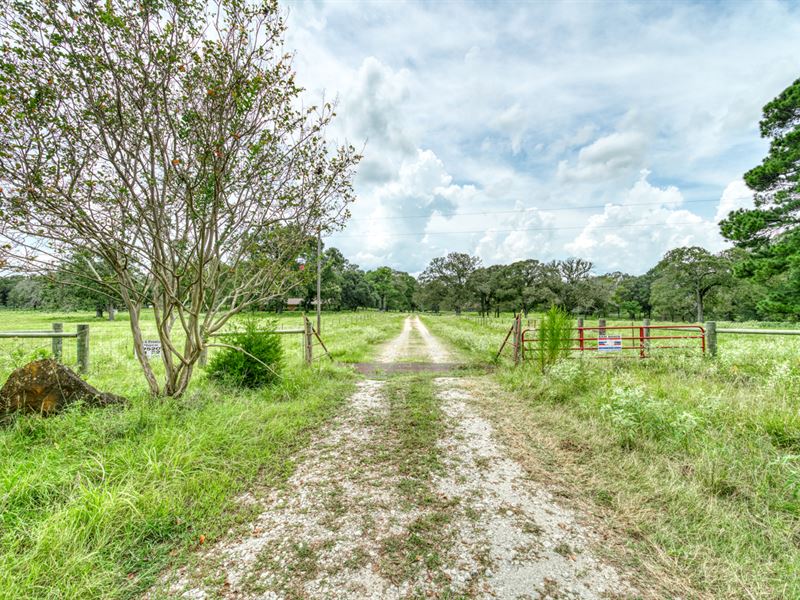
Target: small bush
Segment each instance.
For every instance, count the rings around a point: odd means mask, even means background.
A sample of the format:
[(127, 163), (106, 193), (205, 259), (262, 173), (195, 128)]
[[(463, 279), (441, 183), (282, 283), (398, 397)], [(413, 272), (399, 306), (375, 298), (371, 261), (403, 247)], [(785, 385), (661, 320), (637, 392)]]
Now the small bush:
[(253, 388), (270, 384), (278, 380), (283, 358), (283, 351), (280, 338), (274, 331), (276, 323), (272, 321), (260, 321), (256, 319), (249, 319), (244, 322), (242, 331), (232, 333), (221, 337), (221, 342), (232, 347), (225, 347), (210, 359), (207, 370), (209, 376), (227, 384)]
[(543, 315), (539, 328), (537, 344), (534, 350), (543, 374), (560, 359), (568, 355), (572, 336), (572, 320), (569, 314), (561, 308), (553, 305), (548, 312)]

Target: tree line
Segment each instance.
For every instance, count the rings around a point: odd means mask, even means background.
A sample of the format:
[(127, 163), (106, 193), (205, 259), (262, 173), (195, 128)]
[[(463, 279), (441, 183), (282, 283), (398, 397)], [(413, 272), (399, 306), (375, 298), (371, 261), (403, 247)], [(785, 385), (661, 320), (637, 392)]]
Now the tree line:
[(644, 275), (634, 275), (618, 272), (595, 274), (592, 262), (579, 258), (543, 262), (532, 258), (505, 265), (482, 266), (478, 258), (462, 253), (452, 253), (434, 260), (420, 276), (415, 301), (422, 310), (452, 310), (458, 313), (464, 310), (474, 310), (483, 315), (498, 315), (503, 311), (519, 311), (525, 314), (558, 306), (573, 314), (630, 318), (653, 317), (668, 320), (701, 321), (710, 316), (720, 319), (741, 320), (774, 317), (758, 305), (765, 295), (764, 287), (753, 281), (736, 278), (733, 272), (739, 252), (734, 249), (715, 254), (699, 247), (682, 247), (670, 251)]
[[(578, 257), (546, 262), (531, 258), (507, 264), (483, 266), (479, 257), (457, 252), (433, 259), (422, 273), (415, 277), (387, 266), (365, 271), (346, 259), (336, 247), (324, 250), (322, 259), (321, 296), (324, 310), (356, 310), (360, 309), (476, 312), (484, 316), (517, 310), (525, 314), (558, 306), (573, 314), (637, 319), (643, 317), (677, 321), (701, 321), (710, 317), (723, 320), (773, 320), (787, 317), (785, 312), (777, 311), (769, 300), (769, 283), (737, 276), (736, 270), (750, 255), (737, 247), (716, 254), (699, 247), (680, 247), (667, 252), (658, 263), (641, 276), (618, 272), (598, 274), (590, 261)], [(313, 309), (316, 292), (316, 252), (309, 252), (302, 261), (310, 266), (301, 287), (304, 309)], [(285, 301), (284, 296), (267, 308), (281, 311)]]
[[(331, 247), (323, 250), (321, 261), (321, 299), (325, 310), (347, 310), (374, 309), (392, 311), (473, 311), (486, 315), (512, 311), (528, 312), (545, 310), (554, 304), (573, 314), (637, 319), (643, 317), (685, 321), (701, 321), (709, 317), (727, 320), (777, 319), (785, 316), (770, 309), (767, 286), (751, 279), (736, 277), (736, 268), (748, 255), (736, 248), (715, 254), (699, 247), (682, 247), (670, 251), (649, 271), (639, 276), (618, 272), (595, 274), (592, 262), (579, 258), (543, 262), (536, 259), (527, 259), (507, 264), (483, 266), (478, 257), (456, 252), (433, 259), (419, 277), (385, 266), (365, 271), (344, 257), (339, 249)], [(0, 306), (11, 308), (74, 310), (94, 310), (99, 317), (121, 306), (121, 300), (87, 275), (83, 280), (75, 274), (83, 264), (92, 264), (94, 273), (104, 273), (102, 263), (80, 256), (70, 262), (72, 268), (32, 277), (15, 276), (0, 278)], [(286, 294), (272, 298), (254, 309), (278, 312), (284, 310), (290, 297), (300, 297), (305, 310), (313, 310), (316, 296), (316, 246), (310, 238), (306, 251), (297, 261), (294, 287)]]

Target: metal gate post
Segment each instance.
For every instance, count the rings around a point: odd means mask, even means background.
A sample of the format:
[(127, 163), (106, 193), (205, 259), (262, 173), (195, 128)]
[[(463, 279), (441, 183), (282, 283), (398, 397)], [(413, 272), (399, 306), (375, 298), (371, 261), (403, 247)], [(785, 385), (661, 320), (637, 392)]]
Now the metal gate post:
[(710, 321), (705, 323), (705, 337), (704, 341), (710, 355), (714, 358), (717, 354), (717, 330), (715, 321)]
[(640, 327), (639, 329), (640, 343), (640, 358), (645, 358), (645, 331), (644, 327)]

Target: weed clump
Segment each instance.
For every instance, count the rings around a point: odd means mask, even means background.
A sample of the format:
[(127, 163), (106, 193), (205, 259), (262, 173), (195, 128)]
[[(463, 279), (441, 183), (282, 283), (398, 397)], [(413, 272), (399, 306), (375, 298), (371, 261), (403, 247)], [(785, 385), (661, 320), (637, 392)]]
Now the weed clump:
[(255, 388), (271, 384), (278, 380), (283, 361), (283, 350), (279, 336), (274, 332), (276, 323), (272, 321), (260, 321), (256, 319), (249, 319), (243, 322), (241, 331), (234, 332), (221, 337), (221, 343), (226, 346), (210, 360), (207, 371), (209, 376), (228, 385)]
[(569, 349), (571, 344), (572, 320), (569, 314), (561, 308), (553, 305), (548, 312), (543, 315), (539, 329), (535, 349), (536, 357), (543, 374), (560, 359), (566, 357), (569, 353)]
[(664, 440), (669, 439), (682, 440), (703, 423), (701, 417), (691, 412), (679, 409), (669, 402), (652, 398), (642, 386), (628, 387), (613, 387), (610, 393), (610, 401), (601, 405), (600, 412), (616, 430), (621, 445), (626, 448), (632, 448), (640, 437), (656, 440)]

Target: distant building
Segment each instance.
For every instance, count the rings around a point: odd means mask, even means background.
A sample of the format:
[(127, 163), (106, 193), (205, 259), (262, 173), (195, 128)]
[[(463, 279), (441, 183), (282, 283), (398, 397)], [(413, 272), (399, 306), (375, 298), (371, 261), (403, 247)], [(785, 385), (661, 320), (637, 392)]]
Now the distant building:
[(290, 311), (294, 311), (298, 309), (303, 302), (303, 298), (288, 298), (286, 301), (286, 310)]

